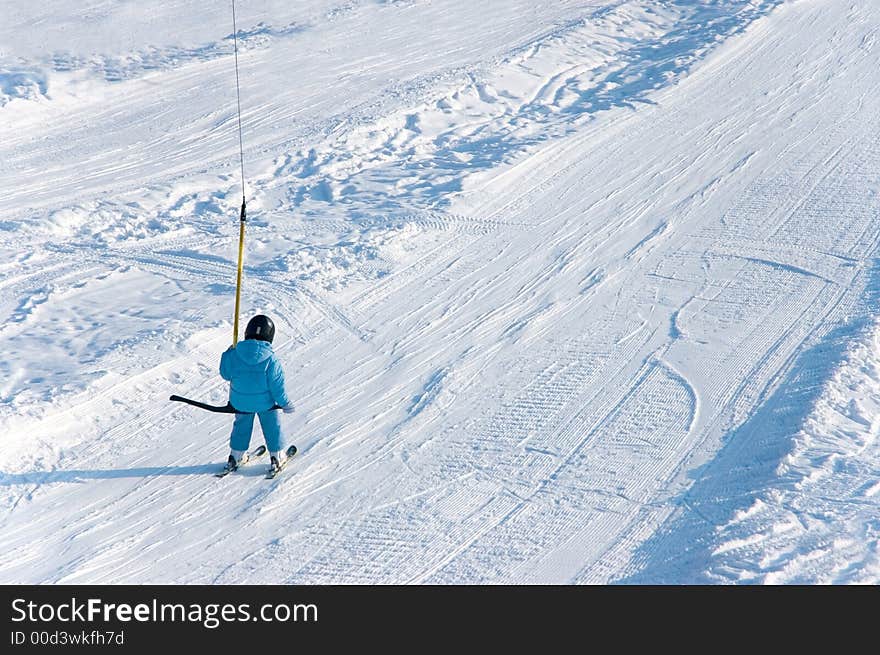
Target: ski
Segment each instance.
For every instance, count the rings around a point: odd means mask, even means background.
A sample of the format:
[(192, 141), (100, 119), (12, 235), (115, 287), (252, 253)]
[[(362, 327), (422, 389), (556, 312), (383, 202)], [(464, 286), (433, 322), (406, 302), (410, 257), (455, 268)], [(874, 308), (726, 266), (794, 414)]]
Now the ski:
[(266, 479), (274, 479), (278, 474), (282, 472), (289, 462), (292, 457), (297, 453), (297, 449), (295, 445), (291, 445), (286, 451), (286, 458), (279, 468), (270, 467), (266, 475)]
[[(258, 458), (262, 456), (266, 453), (266, 449), (265, 445), (261, 445), (249, 453), (248, 459), (245, 463), (245, 465), (252, 460)], [(236, 471), (240, 466), (233, 469), (225, 468), (221, 471), (215, 474), (215, 477), (221, 478), (224, 477), (230, 473)]]

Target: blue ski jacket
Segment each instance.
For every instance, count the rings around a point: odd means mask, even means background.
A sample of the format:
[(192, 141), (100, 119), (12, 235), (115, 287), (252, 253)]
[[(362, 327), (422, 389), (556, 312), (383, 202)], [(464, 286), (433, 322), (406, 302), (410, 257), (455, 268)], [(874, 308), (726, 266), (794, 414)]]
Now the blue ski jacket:
[(291, 404), (285, 390), (284, 373), (270, 343), (261, 340), (247, 339), (238, 342), (237, 346), (231, 347), (222, 354), (219, 368), (221, 377), (231, 382), (229, 401), (235, 409), (244, 412), (261, 412), (269, 409), (276, 404), (283, 407)]

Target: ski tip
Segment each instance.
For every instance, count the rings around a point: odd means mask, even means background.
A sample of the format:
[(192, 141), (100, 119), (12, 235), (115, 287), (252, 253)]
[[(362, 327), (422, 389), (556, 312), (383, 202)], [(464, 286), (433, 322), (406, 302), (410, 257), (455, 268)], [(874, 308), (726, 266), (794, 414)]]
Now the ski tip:
[(296, 445), (292, 445), (288, 448), (286, 453), (288, 457), (292, 457), (294, 455), (298, 452)]
[(265, 445), (261, 445), (254, 451), (253, 455), (256, 456), (262, 456), (266, 451), (266, 447)]

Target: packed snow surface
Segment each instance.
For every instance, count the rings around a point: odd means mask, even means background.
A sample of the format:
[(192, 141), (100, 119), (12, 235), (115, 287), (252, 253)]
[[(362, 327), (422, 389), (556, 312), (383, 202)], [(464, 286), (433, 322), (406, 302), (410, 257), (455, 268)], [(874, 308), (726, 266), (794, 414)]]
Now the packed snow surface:
[(264, 480), (265, 462), (216, 480), (227, 453), (231, 418), (168, 402), (172, 392), (223, 405), (228, 391), (216, 368), (231, 340), (241, 186), (231, 7), (221, 3), (84, 0), (41, 3), (10, 0), (0, 22), (0, 517), (0, 583), (879, 583), (880, 575), (880, 285), (877, 262), (880, 233), (880, 4), (871, 0), (610, 0), (542, 2), (531, 0), (237, 0), (237, 14), (247, 222), (242, 316), (270, 314), (295, 413), (281, 417), (286, 436), (301, 452), (278, 479)]

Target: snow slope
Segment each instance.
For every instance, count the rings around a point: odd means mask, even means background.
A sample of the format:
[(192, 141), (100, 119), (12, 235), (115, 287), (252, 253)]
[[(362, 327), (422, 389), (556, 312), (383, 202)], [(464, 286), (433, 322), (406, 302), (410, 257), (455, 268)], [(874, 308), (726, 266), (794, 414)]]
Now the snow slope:
[(878, 582), (878, 515), (876, 266), (880, 220), (877, 43), (880, 7), (870, 1), (784, 0), (536, 2), (388, 1), (238, 2), (249, 224), (244, 293), (245, 314), (270, 312), (279, 328), (276, 343), (298, 411), (282, 421), (301, 454), (283, 477), (269, 483), (256, 466), (218, 482), (210, 474), (225, 457), (230, 419), (166, 402), (169, 392), (225, 402), (216, 362), (230, 340), (240, 195), (229, 12), (169, 0), (150, 4), (92, 2), (14, 3), (0, 31), (0, 309), (5, 350), (0, 366), (0, 582), (366, 583)]

